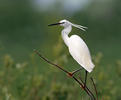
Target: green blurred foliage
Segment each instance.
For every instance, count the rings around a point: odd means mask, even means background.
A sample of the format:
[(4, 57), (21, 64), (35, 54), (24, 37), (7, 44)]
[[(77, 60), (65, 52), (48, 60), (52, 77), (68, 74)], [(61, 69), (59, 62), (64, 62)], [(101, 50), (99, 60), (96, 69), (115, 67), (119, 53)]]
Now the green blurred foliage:
[[(74, 29), (71, 34), (76, 33), (82, 37), (88, 45), (91, 52), (94, 63), (96, 66), (94, 70), (90, 75), (94, 77), (97, 87), (99, 96), (99, 100), (121, 100), (121, 91), (120, 87), (121, 81), (121, 45), (120, 47), (121, 39), (121, 28), (120, 30), (121, 22), (121, 5), (120, 7), (121, 1), (119, 0), (114, 0), (100, 1), (92, 0), (92, 3), (86, 8), (75, 13), (70, 15), (63, 12), (58, 11), (58, 9), (50, 10), (45, 12), (37, 11), (33, 8), (29, 0), (1, 0), (0, 3), (0, 100), (76, 100), (89, 100), (89, 98), (83, 90), (72, 80), (68, 78), (61, 72), (57, 69), (45, 63), (44, 61), (40, 60), (38, 56), (33, 53), (33, 49), (39, 49), (43, 54), (54, 62), (71, 71), (79, 67), (79, 66), (72, 58), (69, 54), (67, 48), (64, 44), (60, 33), (62, 28), (57, 27), (53, 28), (48, 28), (48, 24), (58, 21), (64, 18), (74, 22), (74, 23), (81, 24), (89, 28), (85, 34), (81, 34), (80, 30)], [(88, 86), (93, 90), (92, 86), (88, 78)], [(78, 75), (84, 76), (84, 71), (82, 71), (81, 74), (79, 72)], [(58, 8), (60, 8), (61, 4), (57, 4)]]
[[(20, 99), (27, 100), (74, 100), (74, 99), (79, 100), (88, 100), (89, 98), (85, 92), (78, 85), (75, 81), (71, 80), (65, 75), (60, 71), (56, 71), (52, 70), (57, 68), (49, 69), (47, 68), (51, 68), (52, 66), (46, 66), (41, 64), (38, 68), (37, 66), (39, 66), (37, 64), (32, 62), (32, 61), (36, 61), (39, 57), (34, 57), (33, 53), (32, 59), (29, 61), (21, 63), (16, 63), (14, 59), (9, 55), (5, 55), (2, 60), (3, 64), (0, 71), (0, 97), (1, 100), (22, 100)], [(98, 52), (93, 58), (94, 61), (97, 67), (94, 69), (93, 73), (91, 73), (89, 77), (93, 76), (95, 80), (94, 80), (97, 86), (98, 91), (99, 99), (100, 100), (103, 98), (105, 100), (116, 100), (121, 99), (120, 92), (121, 92), (120, 85), (121, 80), (120, 79), (120, 73), (121, 61), (119, 60), (118, 59), (115, 63), (115, 67), (116, 66), (112, 72), (112, 65), (109, 66), (107, 63), (105, 70), (102, 66), (101, 62), (102, 58), (103, 60), (102, 53)], [(58, 53), (59, 58), (55, 59), (58, 60), (62, 59), (59, 63), (61, 66), (61, 64), (66, 65), (68, 62), (63, 61), (63, 58), (59, 52), (55, 52)], [(42, 73), (38, 72), (43, 66), (46, 67), (46, 70), (43, 75)], [(88, 85), (93, 91), (93, 88), (90, 80), (88, 78)], [(77, 74), (83, 76), (82, 74), (84, 74), (82, 70), (81, 74), (79, 73)], [(71, 57), (67, 56), (67, 60)]]

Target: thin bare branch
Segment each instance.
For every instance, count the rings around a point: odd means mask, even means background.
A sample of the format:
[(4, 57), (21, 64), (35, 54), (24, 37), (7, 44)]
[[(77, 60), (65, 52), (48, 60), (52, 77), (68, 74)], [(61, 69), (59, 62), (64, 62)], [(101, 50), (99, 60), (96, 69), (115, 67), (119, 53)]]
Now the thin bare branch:
[[(95, 100), (95, 96), (94, 95), (91, 91), (87, 86), (85, 86), (85, 90), (86, 88), (88, 92), (89, 90), (89, 92), (94, 99)], [(84, 85), (84, 83), (83, 81), (80, 76), (79, 78)], [(84, 89), (84, 86), (83, 87)]]
[(50, 64), (58, 68), (66, 73), (67, 73), (69, 72), (63, 69), (63, 68), (58, 65), (53, 63), (46, 58), (41, 55), (37, 50), (34, 50), (34, 52), (44, 60)]
[(96, 86), (92, 77), (90, 78), (93, 84), (96, 94), (97, 100), (98, 100), (98, 93), (96, 87)]
[(73, 78), (73, 79), (81, 86), (84, 91), (86, 91), (86, 93), (90, 96), (91, 100), (95, 100), (95, 97), (93, 97), (93, 94), (89, 92), (91, 91), (88, 91), (87, 86), (84, 87), (84, 84), (79, 81), (74, 75)]
[[(81, 79), (81, 82), (74, 76), (71, 77), (83, 88), (86, 93), (90, 96), (91, 100), (96, 100), (93, 94), (86, 85), (84, 88), (84, 83)], [(64, 72), (68, 74), (69, 72), (58, 65), (53, 63), (43, 56), (36, 50), (33, 51), (41, 58), (48, 63), (58, 68)]]

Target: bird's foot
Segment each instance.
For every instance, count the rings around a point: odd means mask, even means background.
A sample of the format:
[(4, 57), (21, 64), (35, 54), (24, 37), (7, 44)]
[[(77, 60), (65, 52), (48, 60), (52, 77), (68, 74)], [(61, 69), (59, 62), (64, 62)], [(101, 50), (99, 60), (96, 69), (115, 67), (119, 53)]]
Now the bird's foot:
[(86, 84), (85, 83), (83, 88), (85, 89), (86, 88)]
[(68, 72), (67, 75), (69, 77), (73, 77), (73, 73), (72, 72)]
[(80, 85), (80, 88), (85, 89), (83, 88), (85, 87)]
[(85, 90), (86, 86), (86, 85), (81, 86), (80, 84), (80, 87)]

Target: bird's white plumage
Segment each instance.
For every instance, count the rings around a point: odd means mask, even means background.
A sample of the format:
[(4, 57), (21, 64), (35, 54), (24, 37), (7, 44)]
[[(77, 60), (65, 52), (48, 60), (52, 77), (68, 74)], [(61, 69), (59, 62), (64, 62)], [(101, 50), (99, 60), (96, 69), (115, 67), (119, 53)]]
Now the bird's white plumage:
[(77, 35), (72, 35), (69, 39), (69, 43), (68, 41), (69, 44), (68, 45), (69, 51), (71, 55), (83, 68), (89, 72), (91, 72), (93, 70), (94, 66), (93, 62), (92, 64), (90, 53), (88, 48), (84, 41)]
[(87, 71), (90, 72), (93, 70), (94, 66), (94, 65), (91, 58), (89, 50), (86, 44), (83, 40), (82, 38), (81, 38), (77, 35), (73, 35), (69, 37), (70, 36), (68, 36), (72, 29), (72, 25), (73, 26), (82, 30), (83, 30), (84, 32), (86, 27), (80, 25), (74, 24), (66, 20), (62, 20), (58, 23), (61, 27), (62, 25), (64, 28), (61, 33), (62, 33), (62, 37), (69, 50), (69, 52), (74, 59)]

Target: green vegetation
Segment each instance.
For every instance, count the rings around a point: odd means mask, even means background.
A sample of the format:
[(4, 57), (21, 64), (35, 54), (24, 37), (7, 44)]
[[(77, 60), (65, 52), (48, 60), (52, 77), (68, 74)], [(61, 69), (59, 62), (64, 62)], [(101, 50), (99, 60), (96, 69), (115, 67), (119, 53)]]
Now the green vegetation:
[[(121, 81), (121, 28), (120, 30), (121, 25), (120, 0), (115, 0), (110, 2), (109, 4), (105, 3), (99, 4), (94, 0), (86, 9), (77, 12), (72, 15), (65, 14), (60, 12), (56, 10), (52, 11), (40, 12), (33, 9), (29, 2), (23, 0), (19, 1), (0, 0), (0, 5), (0, 100), (89, 100), (89, 98), (83, 90), (78, 86), (76, 82), (69, 78), (62, 72), (55, 68), (49, 65), (38, 57), (33, 51), (33, 49), (40, 50), (41, 53), (52, 61), (62, 66), (67, 70), (72, 71), (79, 67), (79, 66), (72, 58), (69, 54), (67, 48), (62, 41), (60, 32), (62, 28), (58, 27), (54, 28), (48, 28), (48, 24), (58, 21), (64, 18), (69, 20), (75, 23), (83, 25), (89, 28), (86, 33), (74, 28), (71, 34), (78, 33), (85, 41), (89, 47), (92, 55), (93, 60), (96, 66), (94, 70), (90, 75), (94, 77), (97, 87), (99, 94), (99, 100), (116, 100), (121, 100), (121, 91), (120, 87)], [(90, 81), (88, 78), (88, 85), (92, 90), (93, 88)], [(83, 78), (84, 72), (83, 70), (76, 75), (81, 75)]]
[[(77, 83), (71, 79), (68, 78), (65, 74), (61, 72), (57, 69), (44, 63), (42, 65), (42, 61), (38, 61), (39, 57), (35, 57), (35, 54), (32, 54), (29, 61), (28, 61), (21, 63), (16, 63), (14, 59), (9, 55), (5, 55), (2, 60), (2, 66), (0, 70), (0, 97), (1, 100), (28, 100), (74, 100), (76, 96), (76, 100), (80, 100), (80, 98), (88, 100), (89, 98), (83, 90), (79, 87)], [(97, 67), (96, 69), (89, 75), (94, 77), (98, 89), (100, 100), (103, 98), (105, 100), (118, 100), (121, 98), (120, 93), (121, 92), (120, 88), (120, 84), (121, 80), (120, 81), (121, 71), (120, 72), (121, 65), (121, 61), (114, 62), (116, 67), (113, 67), (113, 65), (107, 64), (104, 69), (103, 65), (101, 65), (102, 53), (98, 53), (93, 59)], [(63, 56), (59, 56), (62, 54), (58, 52), (58, 59), (55, 60), (59, 61), (59, 65), (63, 65), (67, 67), (73, 66), (71, 65), (67, 59), (69, 59), (68, 55)], [(88, 80), (88, 86), (92, 89), (91, 82), (92, 81)], [(82, 75), (81, 77), (83, 77), (84, 72), (82, 71), (81, 70), (81, 74), (78, 73), (78, 75)], [(44, 66), (45, 68), (44, 74), (42, 70)], [(40, 63), (41, 64), (37, 64), (36, 61)], [(71, 68), (66, 68), (69, 69), (73, 69)]]

